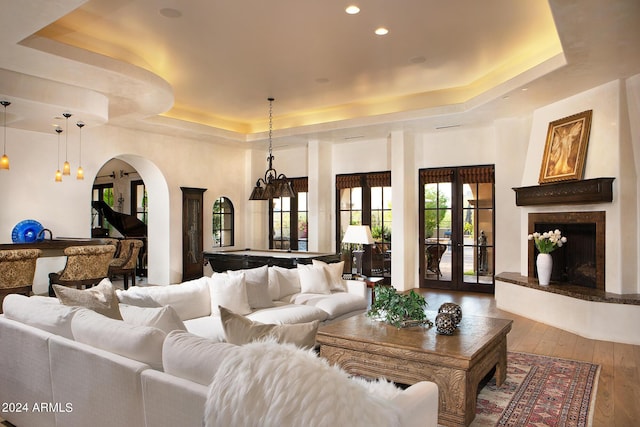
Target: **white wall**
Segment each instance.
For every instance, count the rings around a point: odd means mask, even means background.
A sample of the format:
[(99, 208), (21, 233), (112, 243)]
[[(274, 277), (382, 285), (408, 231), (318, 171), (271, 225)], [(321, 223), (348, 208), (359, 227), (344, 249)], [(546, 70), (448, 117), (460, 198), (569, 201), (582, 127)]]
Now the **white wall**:
[[(54, 237), (90, 237), (90, 205), (93, 180), (101, 166), (112, 158), (121, 158), (136, 168), (145, 182), (149, 193), (149, 220), (150, 224), (149, 243), (149, 282), (163, 284), (179, 282), (182, 277), (181, 236), (182, 208), (182, 194), (180, 187), (195, 187), (208, 189), (204, 194), (204, 249), (210, 249), (212, 244), (211, 208), (216, 197), (223, 195), (231, 199), (239, 216), (245, 212), (250, 184), (246, 177), (246, 146), (238, 147), (207, 141), (184, 139), (108, 126), (91, 127), (90, 122), (83, 130), (83, 155), (82, 164), (85, 171), (85, 181), (76, 181), (74, 177), (65, 177), (62, 183), (54, 183), (54, 173), (57, 166), (56, 136), (7, 128), (7, 153), (11, 160), (11, 171), (0, 173), (0, 191), (3, 201), (0, 211), (0, 243), (11, 243), (11, 231), (18, 222), (25, 219), (35, 219), (53, 231)], [(69, 134), (69, 157), (73, 171), (77, 166), (77, 135)], [(247, 237), (244, 227), (239, 225), (236, 229), (236, 244), (242, 248)], [(51, 271), (38, 272), (37, 293), (46, 288), (46, 274)], [(40, 270), (58, 268), (47, 261)]]

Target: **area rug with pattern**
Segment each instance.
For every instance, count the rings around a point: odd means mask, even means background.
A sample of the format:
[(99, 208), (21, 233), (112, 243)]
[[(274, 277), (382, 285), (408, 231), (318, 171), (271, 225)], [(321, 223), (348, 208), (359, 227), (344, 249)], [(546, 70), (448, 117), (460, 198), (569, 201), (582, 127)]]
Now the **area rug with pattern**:
[(480, 391), (477, 400), (476, 416), (471, 427), (504, 426), (514, 427), (533, 426), (579, 427), (591, 425), (600, 365), (584, 362), (508, 351), (507, 360), (507, 379), (501, 387), (496, 386), (495, 377), (488, 381)]

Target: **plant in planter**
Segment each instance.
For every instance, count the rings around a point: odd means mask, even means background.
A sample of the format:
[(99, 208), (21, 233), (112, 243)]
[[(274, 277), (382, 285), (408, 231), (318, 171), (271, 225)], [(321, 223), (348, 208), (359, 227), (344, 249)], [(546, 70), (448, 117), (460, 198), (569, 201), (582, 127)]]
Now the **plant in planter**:
[(390, 324), (399, 328), (405, 326), (413, 326), (422, 324), (426, 324), (432, 327), (432, 322), (427, 319), (424, 309), (427, 305), (427, 303), (423, 296), (412, 290), (408, 293), (400, 294), (393, 287), (377, 285), (374, 290), (375, 294), (375, 300), (372, 304), (367, 316), (385, 321)]

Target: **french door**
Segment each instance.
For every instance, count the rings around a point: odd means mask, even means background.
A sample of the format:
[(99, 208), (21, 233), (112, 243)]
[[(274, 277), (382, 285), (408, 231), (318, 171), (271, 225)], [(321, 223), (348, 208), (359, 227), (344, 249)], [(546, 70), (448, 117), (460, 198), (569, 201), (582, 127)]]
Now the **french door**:
[(421, 287), (457, 290), (467, 290), (493, 293), (494, 289), (494, 262), (495, 258), (494, 245), (494, 165), (489, 165), (424, 169), (419, 171), (421, 204), (419, 213), (420, 219), (419, 238), (421, 255), (420, 260), (420, 269)]

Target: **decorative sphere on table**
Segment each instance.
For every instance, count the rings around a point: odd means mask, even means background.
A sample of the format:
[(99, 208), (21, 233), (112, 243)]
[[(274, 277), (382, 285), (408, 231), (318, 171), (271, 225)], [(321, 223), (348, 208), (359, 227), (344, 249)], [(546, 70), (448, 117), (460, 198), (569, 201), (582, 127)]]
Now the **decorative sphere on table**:
[(456, 328), (460, 322), (462, 318), (462, 311), (460, 306), (454, 303), (449, 302), (447, 303), (443, 303), (440, 307), (437, 313), (448, 313), (452, 315)]
[(437, 332), (444, 335), (451, 335), (455, 332), (456, 328), (454, 317), (449, 313), (443, 313), (438, 314), (435, 319), (435, 323)]

